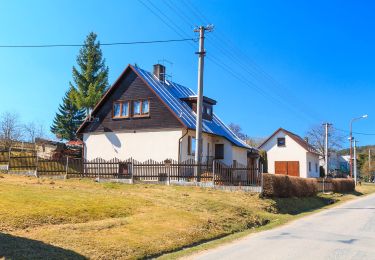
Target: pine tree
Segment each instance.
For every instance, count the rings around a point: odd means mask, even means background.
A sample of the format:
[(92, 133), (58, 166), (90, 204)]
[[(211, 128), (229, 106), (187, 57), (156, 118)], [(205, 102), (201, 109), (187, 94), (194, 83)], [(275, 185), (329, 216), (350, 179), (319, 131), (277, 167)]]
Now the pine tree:
[(56, 113), (53, 123), (51, 127), (51, 132), (55, 134), (59, 139), (72, 140), (76, 140), (76, 132), (78, 128), (83, 121), (85, 117), (85, 111), (82, 109), (78, 109), (71, 97), (72, 89), (70, 89), (65, 95), (62, 101), (63, 101), (58, 110), (59, 112)]
[(74, 85), (70, 81), (70, 85), (73, 89), (72, 94), (73, 99), (77, 107), (81, 109), (85, 109), (87, 116), (90, 111), (98, 102), (108, 87), (108, 67), (105, 66), (105, 59), (103, 59), (102, 52), (100, 48), (100, 42), (96, 42), (97, 35), (95, 33), (91, 32), (87, 37), (82, 48), (81, 49), (77, 58), (77, 63), (79, 67), (79, 70), (73, 66), (73, 77)]

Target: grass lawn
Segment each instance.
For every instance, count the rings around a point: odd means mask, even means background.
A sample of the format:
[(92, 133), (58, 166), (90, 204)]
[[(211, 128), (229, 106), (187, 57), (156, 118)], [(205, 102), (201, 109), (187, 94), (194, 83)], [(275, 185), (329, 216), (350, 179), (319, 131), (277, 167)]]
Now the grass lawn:
[[(128, 185), (108, 183), (96, 183), (91, 180), (56, 180), (0, 174), (0, 257), (16, 259), (21, 258), (67, 258), (71, 259), (98, 258), (112, 259), (117, 258), (129, 259), (156, 256), (207, 241), (227, 236), (215, 243), (234, 238), (251, 230), (260, 230), (282, 224), (306, 213), (325, 206), (332, 198), (341, 201), (356, 197), (359, 193), (344, 195), (335, 194), (303, 199), (262, 199), (256, 194), (240, 192), (229, 192), (192, 187), (152, 185)], [(374, 192), (375, 186), (363, 185), (358, 190), (364, 194)], [(186, 253), (212, 245), (216, 242), (210, 242), (182, 252)], [(182, 253), (174, 253), (163, 257), (174, 258)]]

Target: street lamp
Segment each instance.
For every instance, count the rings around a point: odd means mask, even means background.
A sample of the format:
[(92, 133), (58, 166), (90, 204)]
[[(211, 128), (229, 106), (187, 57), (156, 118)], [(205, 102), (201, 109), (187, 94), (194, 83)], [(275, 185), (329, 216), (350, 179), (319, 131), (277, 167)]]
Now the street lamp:
[(353, 118), (350, 122), (350, 139), (349, 137), (350, 143), (350, 177), (352, 177), (352, 173), (353, 169), (352, 164), (353, 164), (352, 159), (352, 145), (353, 141), (352, 130), (352, 126), (353, 122), (358, 120), (367, 118), (369, 116), (366, 114), (359, 117)]

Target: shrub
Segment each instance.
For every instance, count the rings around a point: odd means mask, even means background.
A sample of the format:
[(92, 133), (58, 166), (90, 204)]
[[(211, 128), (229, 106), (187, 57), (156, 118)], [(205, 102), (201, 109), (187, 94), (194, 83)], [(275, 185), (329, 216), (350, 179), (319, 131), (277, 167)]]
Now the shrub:
[(289, 176), (264, 173), (263, 176), (263, 190), (262, 195), (268, 197), (304, 197), (315, 196), (317, 192), (317, 183), (316, 179), (304, 178)]
[(335, 179), (331, 179), (334, 193), (335, 192), (351, 192), (355, 190), (355, 184), (353, 179), (349, 179), (337, 178)]

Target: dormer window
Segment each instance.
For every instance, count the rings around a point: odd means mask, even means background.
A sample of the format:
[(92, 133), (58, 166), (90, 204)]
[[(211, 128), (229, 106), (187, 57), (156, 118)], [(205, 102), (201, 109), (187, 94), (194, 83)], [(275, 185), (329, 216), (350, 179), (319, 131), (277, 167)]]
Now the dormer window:
[(211, 116), (212, 116), (212, 107), (208, 107), (210, 106), (206, 107), (206, 113)]
[[(204, 96), (203, 99), (203, 104), (202, 115), (203, 119), (208, 120), (212, 120), (213, 112), (213, 107), (216, 103), (216, 101), (207, 97)], [(196, 114), (197, 110), (197, 97), (195, 96), (192, 96), (188, 97), (184, 97), (180, 99), (185, 102)]]
[(203, 115), (210, 116), (208, 117), (212, 117), (212, 106), (207, 104), (204, 104), (203, 111)]

